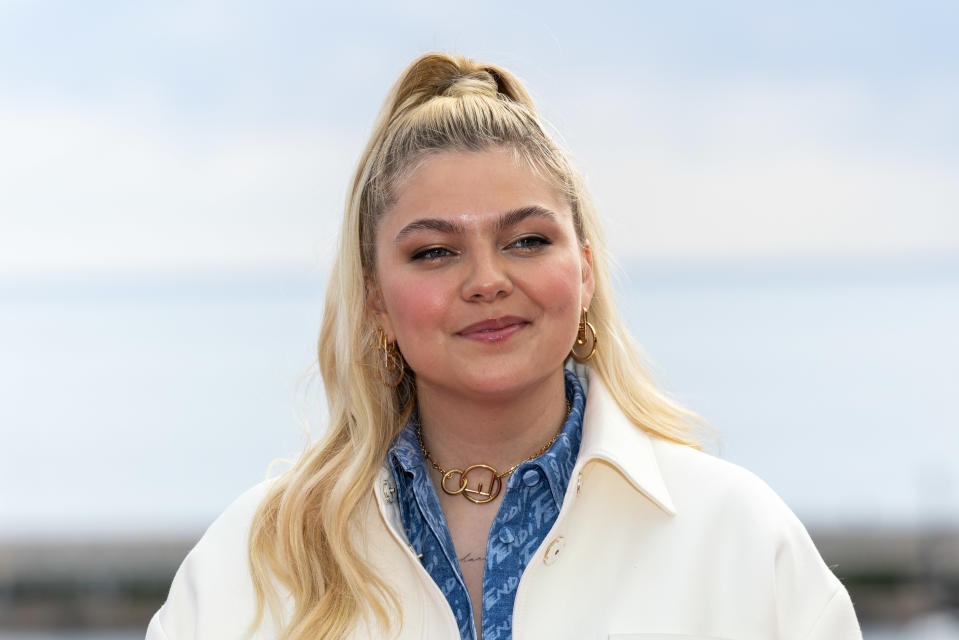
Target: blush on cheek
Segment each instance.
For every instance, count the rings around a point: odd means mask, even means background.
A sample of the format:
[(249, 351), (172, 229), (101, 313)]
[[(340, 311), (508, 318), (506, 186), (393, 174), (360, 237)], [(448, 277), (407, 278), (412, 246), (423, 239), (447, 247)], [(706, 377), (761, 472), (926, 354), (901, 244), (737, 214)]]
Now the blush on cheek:
[(411, 365), (423, 359), (424, 354), (419, 353), (424, 350), (420, 345), (432, 338), (437, 330), (443, 328), (448, 302), (445, 297), (418, 283), (406, 283), (396, 282), (390, 284), (390, 295), (385, 301), (397, 342), (406, 359)]
[(581, 273), (577, 268), (551, 270), (548, 277), (543, 278), (538, 284), (537, 288), (542, 294), (544, 302), (548, 301), (548, 305), (559, 311), (569, 307), (578, 307), (580, 301)]
[(564, 318), (569, 328), (571, 336), (575, 336), (578, 326), (581, 310), (581, 298), (580, 275), (578, 271), (572, 269), (568, 270), (558, 270), (551, 272), (551, 277), (541, 279), (537, 288), (537, 295), (543, 308), (548, 310), (548, 314), (556, 318)]
[(434, 324), (448, 305), (446, 297), (438, 293), (431, 292), (429, 288), (419, 283), (406, 283), (395, 288), (395, 293), (391, 299), (392, 313), (396, 316), (396, 320), (406, 325), (427, 323)]

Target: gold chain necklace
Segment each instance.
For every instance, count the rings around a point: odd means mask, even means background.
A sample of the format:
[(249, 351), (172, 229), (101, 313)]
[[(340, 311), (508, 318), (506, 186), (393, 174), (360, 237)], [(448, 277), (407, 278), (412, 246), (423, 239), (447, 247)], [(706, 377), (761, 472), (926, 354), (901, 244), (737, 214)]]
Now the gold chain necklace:
[[(422, 435), (422, 427), (418, 424), (417, 435), (421, 449), (426, 459), (442, 475), (441, 488), (448, 495), (462, 495), (468, 500), (476, 504), (482, 504), (490, 502), (499, 495), (502, 485), (502, 479), (514, 472), (518, 466), (541, 455), (555, 442), (562, 430), (563, 424), (549, 441), (532, 455), (514, 465), (502, 473), (498, 473), (494, 467), (484, 464), (473, 464), (464, 469), (443, 469), (432, 457), (425, 445)], [(488, 473), (490, 484), (488, 490), (484, 491), (484, 484), (479, 481), (477, 489), (469, 488), (468, 477), (470, 473), (477, 470)], [(458, 487), (451, 489), (447, 486), (447, 482), (457, 474), (460, 478)], [(566, 398), (566, 418), (563, 423), (568, 419), (571, 409), (571, 403)]]

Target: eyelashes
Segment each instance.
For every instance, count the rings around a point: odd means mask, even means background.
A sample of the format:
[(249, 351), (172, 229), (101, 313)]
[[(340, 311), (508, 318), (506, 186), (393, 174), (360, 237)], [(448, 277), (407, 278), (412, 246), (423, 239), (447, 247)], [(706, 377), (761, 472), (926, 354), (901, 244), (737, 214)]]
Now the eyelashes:
[(435, 261), (453, 255), (451, 251), (443, 247), (431, 247), (415, 252), (411, 257), (411, 261)]
[[(511, 251), (523, 254), (534, 254), (552, 243), (547, 237), (536, 234), (522, 236), (512, 241), (504, 247), (504, 251)], [(410, 260), (414, 262), (437, 262), (456, 255), (457, 251), (441, 246), (435, 246), (418, 249), (411, 254)]]
[(519, 238), (514, 241), (508, 246), (524, 250), (534, 250), (545, 246), (551, 244), (548, 238), (540, 235), (528, 235)]

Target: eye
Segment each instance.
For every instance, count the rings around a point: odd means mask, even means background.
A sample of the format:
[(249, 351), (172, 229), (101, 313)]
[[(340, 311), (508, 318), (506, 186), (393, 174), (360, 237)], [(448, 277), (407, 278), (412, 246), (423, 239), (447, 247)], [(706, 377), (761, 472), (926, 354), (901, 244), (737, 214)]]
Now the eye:
[(518, 238), (509, 244), (507, 248), (514, 248), (522, 251), (531, 252), (551, 244), (551, 242), (545, 237), (538, 235), (529, 235)]
[(442, 247), (430, 247), (416, 251), (411, 257), (412, 261), (434, 261), (454, 255), (451, 251)]

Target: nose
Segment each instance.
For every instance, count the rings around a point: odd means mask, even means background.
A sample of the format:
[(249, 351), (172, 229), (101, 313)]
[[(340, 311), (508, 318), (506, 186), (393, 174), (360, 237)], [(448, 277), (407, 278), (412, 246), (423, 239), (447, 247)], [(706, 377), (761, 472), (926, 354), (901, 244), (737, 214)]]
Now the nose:
[(462, 286), (461, 294), (464, 300), (475, 302), (491, 302), (501, 297), (509, 296), (513, 289), (513, 283), (507, 271), (502, 257), (498, 256), (494, 250), (480, 253), (474, 252), (467, 264), (468, 270)]

